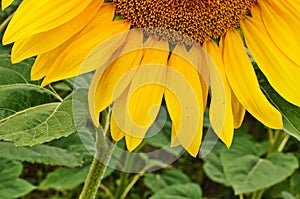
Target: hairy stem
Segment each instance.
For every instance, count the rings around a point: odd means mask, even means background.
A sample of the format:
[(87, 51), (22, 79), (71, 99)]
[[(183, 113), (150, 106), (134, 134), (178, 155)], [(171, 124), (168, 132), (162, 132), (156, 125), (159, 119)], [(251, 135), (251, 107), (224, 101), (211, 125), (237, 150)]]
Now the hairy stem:
[(93, 199), (95, 198), (99, 188), (104, 172), (113, 152), (114, 147), (114, 143), (111, 138), (110, 135), (109, 130), (109, 126), (110, 110), (102, 112), (100, 117), (102, 126), (97, 134), (96, 139), (96, 154), (91, 166), (89, 173), (87, 177), (82, 191), (80, 197), (80, 199)]

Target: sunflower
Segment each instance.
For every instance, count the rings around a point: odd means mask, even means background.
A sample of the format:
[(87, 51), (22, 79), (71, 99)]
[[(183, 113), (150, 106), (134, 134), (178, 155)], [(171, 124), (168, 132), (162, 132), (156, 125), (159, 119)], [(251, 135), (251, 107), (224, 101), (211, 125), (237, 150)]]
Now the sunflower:
[[(210, 106), (210, 118), (213, 129), (222, 141), (229, 147), (232, 141), (234, 128), (238, 128), (242, 123), (246, 110), (267, 127), (277, 129), (283, 129), (282, 115), (267, 99), (260, 89), (256, 75), (246, 50), (245, 45), (273, 88), (290, 103), (300, 106), (300, 56), (298, 55), (300, 44), (297, 33), (300, 28), (300, 3), (295, 0), (163, 0), (156, 1), (142, 0), (116, 0), (112, 2), (104, 2), (100, 0), (83, 0), (61, 1), (44, 0), (37, 2), (33, 0), (23, 0), (14, 15), (6, 30), (3, 39), (4, 44), (13, 43), (11, 62), (18, 62), (28, 57), (37, 56), (31, 72), (31, 78), (35, 80), (43, 78), (42, 86), (89, 71), (96, 70), (91, 86), (89, 97), (90, 110), (95, 124), (99, 125), (99, 113), (114, 102), (111, 120), (111, 133), (114, 140), (119, 140), (125, 137), (127, 148), (131, 151), (140, 144), (159, 111), (159, 106), (164, 98), (172, 123), (171, 145), (175, 146), (180, 144), (193, 156), (197, 155), (201, 142), (203, 113), (206, 106), (209, 87), (213, 94)], [(95, 54), (105, 60), (110, 52), (122, 52), (133, 47), (138, 50), (128, 51), (118, 57), (105, 68), (91, 62), (87, 65), (84, 61), (100, 43), (113, 36), (131, 29), (144, 31), (135, 31), (104, 46)], [(10, 5), (13, 0), (2, 0), (2, 10)], [(213, 64), (205, 59), (203, 49), (208, 53)], [(186, 92), (189, 88), (194, 92), (193, 96)], [(152, 84), (140, 85), (146, 82), (157, 82)], [(136, 67), (149, 64), (154, 65), (147, 67)], [(115, 92), (116, 84), (121, 85)], [(121, 111), (122, 117), (116, 118)], [(183, 83), (180, 78), (184, 79), (187, 84)], [(163, 64), (169, 67), (158, 67)], [(122, 78), (122, 85), (118, 82)], [(213, 69), (215, 63), (217, 70)], [(127, 109), (129, 115), (125, 114)]]

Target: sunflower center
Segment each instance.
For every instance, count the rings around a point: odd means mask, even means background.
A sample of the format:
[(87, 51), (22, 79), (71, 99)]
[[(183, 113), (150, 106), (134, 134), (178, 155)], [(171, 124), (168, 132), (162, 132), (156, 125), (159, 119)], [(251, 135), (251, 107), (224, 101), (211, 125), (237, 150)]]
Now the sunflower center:
[(195, 42), (199, 43), (204, 42), (207, 38), (212, 38), (216, 39), (225, 33), (228, 29), (237, 27), (242, 19), (248, 14), (251, 8), (256, 2), (256, 0), (116, 0), (116, 12), (122, 16), (122, 18), (127, 19), (131, 22), (134, 27), (139, 28), (145, 28), (146, 34), (156, 36), (162, 39), (167, 39), (173, 43), (182, 42), (186, 44), (190, 44)]

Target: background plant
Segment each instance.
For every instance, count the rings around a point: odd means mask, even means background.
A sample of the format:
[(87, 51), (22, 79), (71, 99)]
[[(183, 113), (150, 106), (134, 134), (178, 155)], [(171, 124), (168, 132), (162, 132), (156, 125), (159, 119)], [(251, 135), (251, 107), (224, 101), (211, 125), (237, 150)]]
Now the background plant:
[[(167, 166), (162, 162), (140, 156), (145, 171), (137, 174), (122, 172), (108, 168), (105, 173), (103, 182), (100, 186), (98, 198), (148, 198), (152, 199), (163, 198), (189, 198), (193, 199), (206, 198), (300, 198), (300, 172), (299, 168), (300, 146), (298, 139), (300, 138), (300, 109), (290, 104), (283, 99), (271, 88), (266, 79), (253, 61), (262, 89), (271, 102), (283, 113), (284, 131), (273, 131), (264, 127), (249, 115), (245, 118), (244, 125), (236, 131), (233, 145), (229, 150), (219, 141), (207, 156), (195, 159), (185, 154), (171, 165)], [(51, 84), (43, 89), (39, 87), (40, 81), (30, 81), (30, 71), (34, 58), (15, 64), (11, 64), (9, 54), (11, 46), (1, 46), (0, 53), (0, 169), (1, 176), (0, 183), (0, 198), (78, 198), (93, 158), (82, 143), (77, 133), (73, 118), (73, 107), (85, 109), (84, 105), (78, 96), (85, 98), (87, 94), (87, 89), (73, 89), (75, 79), (70, 79)], [(169, 141), (171, 125), (169, 120), (160, 133), (146, 140), (138, 150), (146, 152), (167, 145)], [(2, 33), (9, 20), (20, 1), (16, 1), (13, 5), (0, 13), (1, 29)], [(119, 166), (135, 167), (135, 161), (125, 155), (125, 165)], [(166, 166), (167, 168), (150, 173), (146, 173), (148, 167)], [(117, 159), (125, 154), (114, 153), (113, 157)], [(117, 146), (125, 149), (124, 142), (120, 141)], [(212, 142), (206, 141), (202, 147), (209, 147)], [(204, 127), (209, 128), (208, 117)], [(176, 149), (168, 152), (178, 155)]]

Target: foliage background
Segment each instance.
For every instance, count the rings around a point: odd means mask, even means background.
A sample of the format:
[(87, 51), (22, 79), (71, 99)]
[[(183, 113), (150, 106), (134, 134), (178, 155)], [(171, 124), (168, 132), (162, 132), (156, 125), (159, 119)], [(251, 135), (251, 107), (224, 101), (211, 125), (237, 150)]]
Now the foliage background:
[[(166, 166), (165, 168), (151, 173), (143, 172), (136, 174), (127, 173), (111, 169), (107, 169), (98, 194), (99, 198), (130, 198), (137, 199), (142, 198), (159, 199), (168, 198), (179, 199), (188, 198), (192, 199), (207, 198), (281, 198), (289, 199), (300, 198), (300, 172), (299, 168), (300, 150), (300, 110), (283, 99), (270, 87), (266, 79), (257, 67), (253, 59), (253, 65), (256, 70), (262, 89), (274, 105), (282, 112), (284, 121), (284, 129), (288, 134), (281, 131), (273, 131), (263, 126), (248, 114), (242, 127), (236, 131), (233, 145), (229, 150), (219, 141), (210, 153), (203, 158), (193, 158), (186, 153), (170, 166), (156, 160), (143, 157), (139, 157), (139, 164), (148, 167)], [(41, 81), (30, 81), (30, 71), (34, 58), (29, 59), (17, 64), (11, 64), (9, 54), (12, 46), (0, 46), (0, 181), (0, 196), (5, 199), (14, 198), (47, 198), (56, 199), (78, 198), (84, 181), (87, 175), (93, 157), (82, 143), (76, 130), (73, 118), (73, 107), (83, 111), (78, 117), (86, 117), (86, 105), (83, 100), (87, 94), (87, 89), (74, 89), (74, 78), (54, 83), (44, 88), (39, 87)], [(145, 139), (138, 151), (143, 152), (153, 151), (169, 144), (171, 126), (168, 120), (161, 132), (153, 137)], [(10, 7), (0, 13), (0, 29), (2, 35), (9, 18), (21, 1), (15, 1)], [(136, 167), (136, 160), (121, 154), (115, 153), (113, 158), (125, 158), (125, 164), (119, 167)], [(168, 149), (170, 156), (178, 154), (178, 149)], [(92, 137), (92, 131), (87, 123), (86, 128), (87, 135)], [(213, 140), (205, 142), (203, 148), (208, 147), (213, 144)], [(120, 141), (117, 146), (125, 149), (124, 141)], [(209, 122), (206, 115), (205, 128), (209, 128)]]

